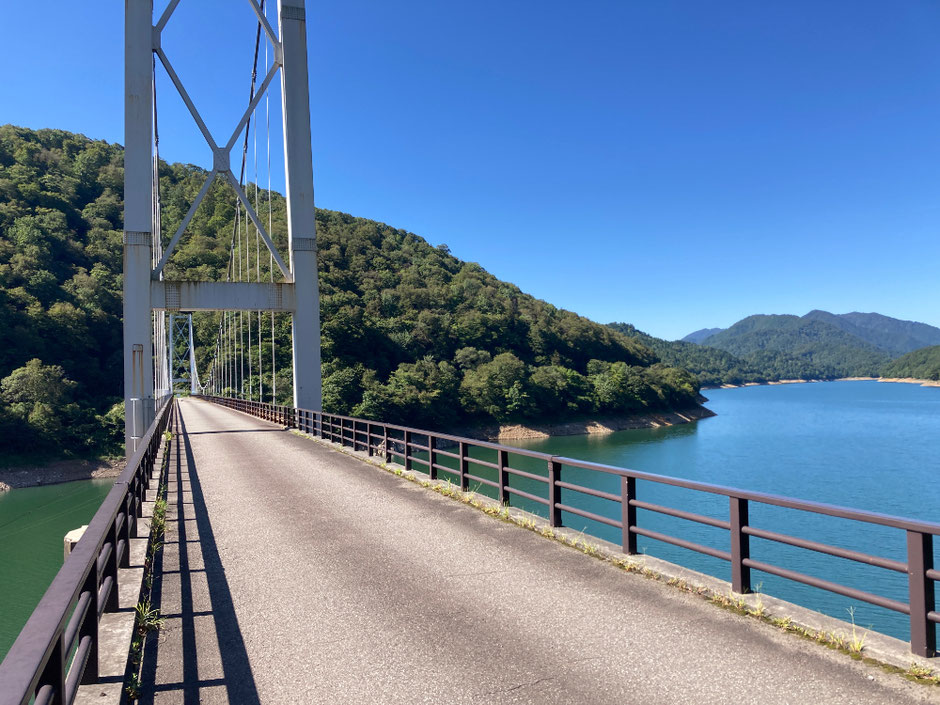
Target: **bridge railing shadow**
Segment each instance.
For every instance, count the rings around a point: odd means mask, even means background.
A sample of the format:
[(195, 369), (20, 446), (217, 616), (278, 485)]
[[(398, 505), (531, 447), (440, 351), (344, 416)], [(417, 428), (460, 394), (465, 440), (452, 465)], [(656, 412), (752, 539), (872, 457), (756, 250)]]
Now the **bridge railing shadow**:
[(180, 414), (174, 440), (174, 447), (168, 481), (168, 516), (165, 543), (155, 562), (152, 605), (160, 610), (165, 622), (160, 631), (151, 633), (145, 645), (142, 659), (140, 703), (153, 704), (161, 693), (178, 692), (186, 703), (199, 703), (212, 691), (223, 690), (229, 703), (256, 705), (260, 702), (248, 655), (208, 512), (185, 421)]

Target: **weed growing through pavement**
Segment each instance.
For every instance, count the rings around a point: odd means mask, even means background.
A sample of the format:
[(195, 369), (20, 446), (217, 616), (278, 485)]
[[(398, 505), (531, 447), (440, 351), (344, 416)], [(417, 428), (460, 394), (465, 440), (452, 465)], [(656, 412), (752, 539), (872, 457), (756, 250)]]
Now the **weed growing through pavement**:
[(165, 621), (157, 608), (153, 607), (149, 598), (152, 591), (154, 572), (153, 567), (157, 555), (164, 545), (163, 539), (166, 529), (166, 519), (167, 503), (166, 498), (170, 443), (173, 437), (172, 433), (168, 430), (163, 433), (164, 445), (163, 461), (160, 470), (159, 481), (150, 523), (150, 533), (144, 563), (143, 589), (141, 599), (135, 608), (135, 629), (129, 656), (129, 671), (124, 684), (124, 691), (130, 700), (139, 699), (141, 688), (140, 671), (144, 641), (149, 632), (159, 630)]
[(135, 609), (135, 627), (139, 636), (143, 636), (147, 633), (159, 629), (163, 624), (165, 620), (160, 616), (159, 609), (152, 606), (149, 599), (145, 599), (138, 603)]
[(909, 679), (918, 682), (934, 685), (940, 685), (940, 675), (935, 672), (930, 668), (912, 661), (905, 674)]
[(858, 655), (862, 653), (868, 632), (866, 630), (859, 635), (858, 632), (855, 621), (855, 607), (853, 606), (847, 609), (850, 617), (852, 628), (852, 637), (848, 641), (848, 649), (852, 655)]

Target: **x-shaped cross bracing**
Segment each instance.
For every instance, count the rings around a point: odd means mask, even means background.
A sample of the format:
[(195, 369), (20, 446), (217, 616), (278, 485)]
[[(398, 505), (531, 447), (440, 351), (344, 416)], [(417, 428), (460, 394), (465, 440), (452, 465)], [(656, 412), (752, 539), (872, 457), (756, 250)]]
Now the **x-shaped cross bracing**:
[(152, 272), (152, 279), (159, 279), (167, 262), (207, 192), (217, 174), (222, 174), (231, 185), (287, 282), (293, 281), (293, 276), (281, 257), (247, 197), (231, 170), (230, 153), (251, 115), (268, 89), (277, 72), (283, 65), (283, 52), (281, 43), (256, 0), (248, 0), (274, 50), (274, 60), (264, 79), (225, 145), (219, 147), (162, 48), (161, 33), (181, 0), (171, 0), (153, 30), (153, 49), (192, 116), (213, 154), (213, 166), (199, 192), (172, 238), (162, 257)]

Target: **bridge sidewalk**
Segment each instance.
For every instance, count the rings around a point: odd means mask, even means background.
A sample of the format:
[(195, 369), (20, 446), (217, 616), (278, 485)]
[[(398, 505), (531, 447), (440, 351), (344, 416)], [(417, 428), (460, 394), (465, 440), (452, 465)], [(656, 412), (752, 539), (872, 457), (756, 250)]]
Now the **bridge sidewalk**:
[(168, 532), (154, 595), (167, 623), (145, 649), (142, 703), (191, 703), (593, 703), (915, 703), (935, 697), (927, 691), (760, 624), (714, 608), (696, 598), (622, 571), (437, 495), (271, 424), (197, 400), (183, 400), (170, 466)]

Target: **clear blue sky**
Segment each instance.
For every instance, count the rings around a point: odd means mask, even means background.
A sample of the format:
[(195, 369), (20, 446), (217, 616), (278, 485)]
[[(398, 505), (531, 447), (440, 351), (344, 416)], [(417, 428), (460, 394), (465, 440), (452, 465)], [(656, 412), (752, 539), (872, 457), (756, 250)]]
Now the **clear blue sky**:
[[(308, 1), (315, 187), (318, 205), (382, 221), (413, 231), (556, 305), (604, 322), (621, 319), (661, 337), (676, 338), (700, 327), (725, 326), (752, 312), (805, 314), (810, 309), (874, 311), (940, 326), (940, 3), (935, 0), (810, 0), (523, 2)], [(67, 129), (115, 142), (123, 142), (123, 3), (5, 3), (0, 57), (5, 69), (0, 123)], [(254, 29), (248, 2), (183, 0), (168, 28), (164, 46), (221, 141), (245, 103)], [(209, 165), (209, 152), (165, 80), (160, 78), (161, 153), (166, 159)]]

